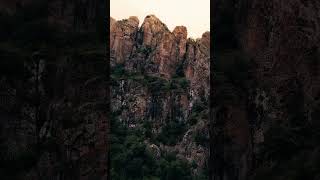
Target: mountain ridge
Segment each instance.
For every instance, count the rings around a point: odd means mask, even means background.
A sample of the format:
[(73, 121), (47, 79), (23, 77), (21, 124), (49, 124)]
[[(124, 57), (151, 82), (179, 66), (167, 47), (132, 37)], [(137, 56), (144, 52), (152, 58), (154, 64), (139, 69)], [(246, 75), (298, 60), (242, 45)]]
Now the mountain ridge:
[[(151, 17), (156, 19), (162, 23), (168, 28), (166, 29), (169, 29), (157, 16), (153, 14), (150, 14), (145, 16), (144, 20), (140, 26), (140, 21), (138, 17), (136, 16), (130, 16), (127, 18), (121, 19), (117, 19), (111, 16), (110, 17), (110, 22), (115, 21), (120, 21), (125, 20), (132, 19), (138, 22), (138, 27), (141, 28), (143, 24), (146, 20), (147, 17)], [(200, 37), (187, 37), (187, 39), (201, 39), (202, 36), (207, 33), (210, 33), (210, 30), (207, 30), (202, 33)], [(172, 34), (176, 28), (183, 27), (187, 29), (187, 27), (183, 25), (178, 25), (174, 27), (172, 31), (170, 30), (169, 30)]]
[[(124, 137), (117, 133), (117, 129), (128, 129), (128, 131), (149, 132), (145, 134), (141, 133), (135, 140), (143, 139), (135, 143), (141, 143), (154, 152), (153, 156), (166, 161), (167, 154), (174, 153), (174, 158), (187, 162), (183, 172), (192, 174), (187, 176), (178, 172), (168, 179), (182, 178), (187, 179), (194, 177), (205, 175), (208, 164), (208, 140), (209, 136), (208, 127), (209, 70), (210, 52), (210, 32), (204, 33), (202, 37), (197, 40), (187, 38), (187, 29), (183, 26), (177, 26), (172, 32), (168, 30), (167, 26), (154, 15), (146, 17), (140, 28), (138, 19), (132, 16), (127, 19), (116, 21), (110, 17), (110, 58), (112, 84), (111, 101), (114, 118), (111, 124), (121, 124), (111, 128), (111, 136), (124, 138), (120, 142), (126, 142), (130, 140), (131, 135)], [(114, 165), (124, 162), (112, 157), (122, 156), (127, 157), (128, 153), (126, 148), (116, 152), (113, 147), (123, 146), (123, 143), (111, 142), (111, 165), (115, 176), (129, 173), (122, 169), (128, 169), (128, 163), (123, 163), (120, 170)], [(160, 177), (166, 174), (166, 168), (160, 168), (161, 174), (153, 172), (149, 175)], [(146, 157), (139, 157), (141, 161), (147, 161)], [(173, 163), (169, 159), (168, 164)], [(155, 167), (161, 166), (156, 163)], [(130, 146), (129, 151), (134, 147)], [(138, 179), (143, 179), (140, 175)]]

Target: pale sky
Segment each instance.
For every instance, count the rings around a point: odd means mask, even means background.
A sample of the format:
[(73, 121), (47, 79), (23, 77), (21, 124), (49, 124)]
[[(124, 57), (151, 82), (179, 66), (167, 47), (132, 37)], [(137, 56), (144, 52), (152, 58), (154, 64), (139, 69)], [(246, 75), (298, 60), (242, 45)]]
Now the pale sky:
[(177, 26), (182, 25), (187, 27), (188, 33), (188, 37), (196, 38), (200, 38), (203, 33), (210, 30), (210, 0), (110, 0), (110, 16), (117, 20), (126, 19), (130, 16), (138, 16), (140, 23), (140, 27), (146, 15), (152, 14), (156, 15), (162, 22), (166, 24), (171, 31)]

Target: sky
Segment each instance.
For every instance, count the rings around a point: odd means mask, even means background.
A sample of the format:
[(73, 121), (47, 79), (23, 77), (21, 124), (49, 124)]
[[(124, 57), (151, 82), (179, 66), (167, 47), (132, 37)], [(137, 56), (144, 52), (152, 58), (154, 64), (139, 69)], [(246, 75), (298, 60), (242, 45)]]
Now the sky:
[(203, 33), (210, 30), (210, 0), (110, 0), (110, 16), (117, 20), (126, 19), (130, 16), (137, 16), (140, 21), (140, 26), (147, 15), (153, 14), (159, 18), (162, 22), (166, 24), (171, 31), (173, 30), (175, 26), (179, 26), (182, 25), (187, 27), (188, 33), (188, 37), (196, 38), (200, 38)]

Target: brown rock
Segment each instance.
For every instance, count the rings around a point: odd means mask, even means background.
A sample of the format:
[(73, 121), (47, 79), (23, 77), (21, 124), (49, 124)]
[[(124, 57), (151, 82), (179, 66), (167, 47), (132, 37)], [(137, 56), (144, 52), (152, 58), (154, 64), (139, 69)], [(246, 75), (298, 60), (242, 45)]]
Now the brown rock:
[[(151, 122), (152, 132), (155, 136), (159, 134), (166, 123), (173, 120), (177, 120), (186, 124), (191, 114), (195, 103), (201, 104), (208, 100), (209, 66), (209, 43), (210, 34), (204, 33), (202, 40), (197, 41), (187, 40), (187, 28), (183, 26), (177, 26), (171, 33), (167, 28), (156, 16), (152, 15), (146, 17), (139, 31), (138, 31), (131, 56), (125, 60), (125, 70), (143, 75), (148, 75), (153, 77), (152, 87), (143, 83), (139, 77), (134, 77), (138, 79), (115, 79), (112, 89), (112, 106), (114, 112), (119, 112), (118, 120), (132, 128), (136, 128), (146, 121)], [(183, 140), (175, 145), (169, 146), (160, 145), (161, 152), (173, 151), (178, 152), (179, 156), (191, 161), (196, 161), (200, 170), (206, 163), (206, 157), (208, 157), (208, 149), (203, 145), (197, 145), (194, 141), (194, 136), (195, 130), (200, 131), (207, 132), (207, 120), (205, 115), (206, 111), (203, 111), (198, 123), (192, 126), (183, 136)], [(169, 89), (165, 90), (157, 87), (163, 87), (168, 86), (173, 82), (177, 89)], [(178, 67), (182, 67), (181, 74), (179, 72), (179, 78), (173, 78), (177, 73)], [(186, 66), (185, 74), (183, 74), (183, 66)], [(148, 146), (148, 139), (145, 140)], [(187, 82), (186, 86), (182, 85)]]
[(211, 33), (207, 32), (203, 34), (202, 38), (197, 40), (197, 41), (190, 39), (188, 39), (186, 56), (184, 70), (185, 75), (192, 85), (192, 93), (196, 96), (194, 97), (199, 97), (201, 93), (202, 94), (207, 94), (206, 98), (208, 98), (209, 90), (209, 77), (210, 73), (209, 69), (210, 53), (210, 34)]
[(135, 42), (136, 35), (138, 30), (139, 22), (139, 20), (135, 17), (130, 17), (129, 19), (125, 19), (120, 21), (116, 21), (112, 18), (110, 18), (110, 38), (111, 58), (111, 65), (118, 64), (123, 64), (125, 61), (131, 54), (133, 50)]
[(161, 34), (169, 31), (165, 24), (164, 24), (154, 15), (148, 15), (144, 20), (144, 21), (141, 27), (141, 31), (143, 34), (143, 45), (145, 46), (149, 46), (153, 47), (156, 46), (159, 35), (161, 38)]
[(173, 33), (178, 44), (179, 52), (179, 58), (181, 58), (185, 55), (186, 51), (187, 35), (187, 28), (183, 26), (177, 26), (173, 31)]

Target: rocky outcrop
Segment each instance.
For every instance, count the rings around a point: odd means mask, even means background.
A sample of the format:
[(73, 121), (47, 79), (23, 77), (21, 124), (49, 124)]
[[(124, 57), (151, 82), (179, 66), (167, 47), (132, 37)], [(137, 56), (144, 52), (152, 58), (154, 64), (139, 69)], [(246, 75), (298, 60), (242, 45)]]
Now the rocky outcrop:
[[(206, 142), (197, 142), (194, 138), (198, 135), (205, 139), (208, 138), (208, 110), (205, 105), (208, 104), (209, 84), (209, 66), (210, 32), (204, 33), (202, 37), (196, 40), (187, 38), (187, 29), (183, 26), (177, 26), (171, 33), (168, 29), (165, 24), (153, 15), (149, 15), (144, 20), (140, 28), (138, 28), (138, 21), (134, 16), (117, 22), (111, 17), (110, 30), (111, 67), (112, 71), (111, 76), (113, 80), (112, 85), (112, 111), (117, 114), (117, 119), (131, 128), (137, 128), (141, 127), (146, 123), (151, 123), (152, 136), (145, 142), (156, 151), (157, 156), (162, 156), (167, 152), (173, 152), (178, 153), (181, 158), (196, 162), (198, 168), (194, 171), (200, 170), (207, 166), (208, 148)], [(160, 144), (154, 145), (150, 141), (155, 138), (160, 141)], [(172, 130), (170, 129), (173, 122), (180, 126)], [(179, 134), (171, 135), (172, 131), (179, 131)], [(166, 138), (171, 138), (169, 143)]]
[(141, 27), (142, 37), (142, 44), (146, 46), (148, 46), (155, 47), (159, 42), (159, 41), (163, 36), (163, 34), (168, 33), (169, 33), (169, 31), (165, 24), (164, 24), (154, 15), (147, 15)]
[(113, 18), (110, 18), (110, 47), (112, 52), (111, 52), (113, 57), (111, 60), (111, 64), (113, 65), (118, 64), (122, 64), (126, 61), (125, 60), (129, 58), (134, 49), (133, 50), (135, 44), (137, 31), (138, 31), (139, 21), (136, 17), (130, 17), (128, 20), (124, 20), (120, 22), (116, 22)]
[(147, 60), (144, 68), (148, 74), (157, 74), (163, 77), (168, 78), (172, 77), (175, 72), (175, 68), (177, 65), (177, 55), (175, 50), (177, 46), (177, 42), (175, 40), (175, 36), (168, 29), (165, 24), (162, 23), (157, 17), (153, 15), (148, 15), (145, 19), (141, 27), (140, 34), (138, 38), (141, 38), (142, 43), (139, 48), (144, 48), (147, 50), (146, 54), (151, 56)]
[[(185, 58), (186, 52), (189, 45), (187, 42), (187, 30), (185, 27), (181, 26), (176, 27), (173, 32), (170, 32), (166, 26), (154, 15), (147, 16), (139, 29), (138, 28), (139, 21), (133, 17), (125, 20), (117, 21), (111, 18), (110, 35), (111, 61), (113, 67), (117, 64), (125, 64), (125, 69), (132, 72), (135, 71), (142, 71), (148, 74), (156, 75), (167, 79), (173, 77), (176, 73), (176, 67), (182, 64)], [(208, 41), (209, 37), (207, 32), (202, 39), (205, 43), (198, 41), (201, 45), (201, 49), (206, 49), (203, 51), (207, 51), (209, 46)], [(198, 50), (197, 55), (205, 53), (208, 58), (208, 53)], [(193, 51), (191, 44), (188, 51)], [(194, 59), (196, 57), (189, 57)]]
[(175, 35), (175, 40), (177, 41), (179, 50), (179, 56), (178, 54), (179, 59), (182, 59), (184, 56), (186, 52), (187, 38), (187, 28), (183, 26), (177, 26), (173, 31), (174, 37)]
[[(185, 77), (190, 81), (191, 85), (191, 90), (195, 97), (198, 97), (205, 96), (207, 100), (209, 97), (209, 80), (210, 68), (209, 64), (210, 58), (210, 32), (205, 32), (202, 36), (202, 38), (195, 41), (191, 39), (188, 40), (187, 45), (186, 56), (185, 54), (184, 71)], [(204, 83), (199, 83), (199, 82), (203, 82)]]

